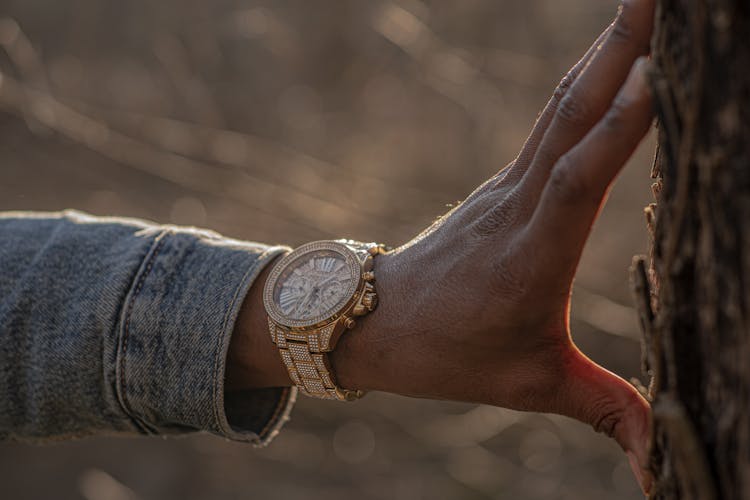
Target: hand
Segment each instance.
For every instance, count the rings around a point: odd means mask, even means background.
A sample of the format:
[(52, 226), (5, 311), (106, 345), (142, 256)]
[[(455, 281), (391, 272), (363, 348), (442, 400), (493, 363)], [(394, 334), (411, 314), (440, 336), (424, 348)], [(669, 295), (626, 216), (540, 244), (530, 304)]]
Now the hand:
[[(572, 281), (587, 236), (611, 182), (646, 133), (652, 120), (651, 100), (645, 80), (645, 60), (653, 21), (653, 0), (626, 0), (618, 17), (563, 80), (539, 118), (521, 152), (511, 164), (483, 184), (463, 202), (414, 239), (389, 254), (377, 256), (375, 267), (379, 306), (342, 337), (331, 358), (339, 384), (345, 388), (394, 392), (412, 396), (477, 402), (522, 410), (561, 413), (585, 422), (615, 438), (626, 452), (644, 490), (649, 488), (647, 441), (649, 430), (649, 405), (630, 384), (586, 358), (573, 344), (569, 330), (569, 303)], [(237, 321), (227, 359), (227, 390), (292, 384), (268, 333), (262, 301), (262, 287), (272, 266), (267, 266), (251, 288)]]
[(569, 332), (569, 306), (572, 280), (585, 242), (611, 182), (649, 129), (652, 119), (652, 104), (644, 73), (651, 30), (653, 17), (652, 0), (625, 1), (618, 17), (563, 80), (540, 117), (517, 158), (419, 236), (389, 254), (377, 258), (375, 269), (380, 306), (351, 333), (344, 335), (331, 359), (342, 387), (395, 392), (411, 396), (468, 401), (522, 410), (558, 413), (576, 418), (615, 438), (628, 455), (644, 490), (648, 488), (647, 443), (649, 428), (649, 405), (629, 383), (594, 363), (575, 347)]

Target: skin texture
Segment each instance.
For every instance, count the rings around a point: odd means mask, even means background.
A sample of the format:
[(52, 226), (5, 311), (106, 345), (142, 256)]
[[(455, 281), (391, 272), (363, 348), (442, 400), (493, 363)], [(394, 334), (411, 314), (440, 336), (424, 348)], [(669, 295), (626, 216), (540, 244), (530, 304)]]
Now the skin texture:
[[(627, 382), (591, 361), (574, 344), (570, 336), (569, 311), (572, 282), (586, 240), (613, 180), (650, 128), (653, 119), (651, 97), (646, 80), (648, 51), (653, 19), (653, 0), (623, 1), (616, 18), (560, 83), (516, 159), (479, 187), (464, 201), (408, 243), (375, 260), (376, 284), (380, 300), (378, 308), (343, 337), (330, 357), (340, 386), (352, 389), (379, 390), (417, 397), (466, 401), (522, 410), (557, 413), (583, 421), (614, 438), (628, 455), (644, 492), (650, 487), (647, 446), (650, 423), (649, 403)], [(267, 325), (261, 295), (270, 265), (253, 286), (245, 302), (230, 349), (227, 378), (228, 389), (291, 385), (287, 373), (266, 331)]]

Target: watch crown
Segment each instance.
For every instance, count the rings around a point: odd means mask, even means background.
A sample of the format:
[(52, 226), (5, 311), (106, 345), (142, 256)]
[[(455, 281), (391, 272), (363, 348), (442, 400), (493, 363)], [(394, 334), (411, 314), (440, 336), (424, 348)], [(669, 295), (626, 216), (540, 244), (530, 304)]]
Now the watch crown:
[(366, 293), (362, 299), (362, 304), (366, 307), (368, 311), (374, 310), (377, 305), (378, 299), (376, 293)]
[(367, 271), (362, 274), (362, 278), (366, 281), (374, 281), (375, 279), (375, 275), (373, 271)]
[(347, 318), (344, 322), (344, 326), (348, 329), (352, 329), (355, 325), (356, 323), (354, 319), (352, 318)]

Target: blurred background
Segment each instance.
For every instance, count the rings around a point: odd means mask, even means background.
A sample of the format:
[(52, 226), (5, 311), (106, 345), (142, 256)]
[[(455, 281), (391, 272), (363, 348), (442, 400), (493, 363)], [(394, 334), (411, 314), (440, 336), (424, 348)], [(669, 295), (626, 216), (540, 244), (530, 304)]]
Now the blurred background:
[[(290, 245), (333, 236), (399, 244), (407, 240), (513, 158), (556, 83), (616, 14), (616, 0), (465, 0), (450, 2), (407, 0), (213, 0), (0, 0), (0, 209), (54, 210), (71, 207), (98, 214), (116, 214), (211, 228), (234, 237)], [(7, 499), (352, 499), (640, 499), (624, 456), (613, 442), (584, 425), (561, 417), (519, 413), (495, 408), (373, 394), (351, 405), (301, 399), (285, 429), (267, 449), (260, 450), (201, 435), (181, 439), (99, 438), (42, 447), (0, 444), (0, 498)], [(649, 170), (653, 142), (649, 139), (622, 174), (588, 244), (576, 281), (572, 322), (576, 341), (592, 358), (625, 377), (639, 376), (639, 332), (629, 293), (627, 269), (633, 254), (646, 252), (646, 232), (641, 208), (651, 200)]]

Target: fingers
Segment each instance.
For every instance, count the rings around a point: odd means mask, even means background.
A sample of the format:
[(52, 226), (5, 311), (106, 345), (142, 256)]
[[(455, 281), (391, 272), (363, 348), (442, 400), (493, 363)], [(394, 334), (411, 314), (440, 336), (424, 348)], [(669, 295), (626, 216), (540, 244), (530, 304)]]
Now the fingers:
[[(631, 155), (649, 129), (653, 116), (651, 96), (645, 74), (649, 65), (645, 58), (641, 58), (634, 66), (628, 79), (607, 113), (586, 136), (583, 140), (557, 161), (528, 226), (529, 241), (534, 242), (540, 261), (538, 279), (550, 286), (567, 283), (572, 277), (586, 239), (611, 182)], [(568, 266), (563, 271), (562, 265)]]
[(560, 157), (578, 142), (605, 113), (628, 73), (629, 69), (637, 57), (647, 54), (652, 30), (654, 10), (654, 0), (623, 0), (620, 12), (600, 48), (592, 56), (588, 64), (574, 82), (561, 100), (538, 148), (532, 162), (523, 178), (523, 192), (530, 197), (536, 200), (546, 183), (551, 168)]
[(556, 404), (555, 411), (589, 424), (598, 432), (602, 432), (614, 438), (627, 454), (632, 468), (644, 492), (649, 492), (651, 480), (648, 464), (649, 464), (650, 407), (648, 403), (633, 386), (618, 376), (598, 365), (575, 349), (567, 368)]
[(510, 180), (518, 180), (525, 172), (534, 156), (543, 137), (558, 108), (560, 102), (583, 69), (588, 63), (593, 55), (600, 46), (613, 27), (611, 23), (597, 38), (584, 55), (568, 72), (559, 83), (552, 96), (539, 116), (530, 134), (511, 168), (505, 177)]

